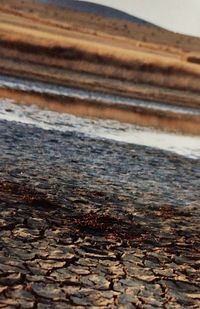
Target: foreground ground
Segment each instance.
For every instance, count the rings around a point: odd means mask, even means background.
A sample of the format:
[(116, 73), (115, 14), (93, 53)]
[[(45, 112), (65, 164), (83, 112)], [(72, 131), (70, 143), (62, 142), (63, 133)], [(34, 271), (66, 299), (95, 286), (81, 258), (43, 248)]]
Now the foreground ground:
[(103, 140), (97, 140), (72, 132), (46, 131), (29, 125), (0, 121), (0, 144), (0, 174), (0, 308), (82, 308), (91, 306), (95, 308), (200, 308), (199, 233), (199, 200), (198, 181), (199, 161), (186, 158), (150, 148)]

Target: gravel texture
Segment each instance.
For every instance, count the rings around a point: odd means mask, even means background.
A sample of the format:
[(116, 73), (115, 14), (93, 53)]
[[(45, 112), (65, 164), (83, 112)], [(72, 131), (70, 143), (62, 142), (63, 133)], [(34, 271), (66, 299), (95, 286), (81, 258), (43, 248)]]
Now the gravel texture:
[(100, 308), (200, 308), (200, 246), (199, 242), (200, 218), (199, 189), (200, 161), (182, 157), (174, 154), (151, 148), (106, 140), (96, 140), (74, 132), (60, 132), (53, 130), (44, 130), (30, 125), (4, 121), (0, 121), (0, 256), (0, 308)]

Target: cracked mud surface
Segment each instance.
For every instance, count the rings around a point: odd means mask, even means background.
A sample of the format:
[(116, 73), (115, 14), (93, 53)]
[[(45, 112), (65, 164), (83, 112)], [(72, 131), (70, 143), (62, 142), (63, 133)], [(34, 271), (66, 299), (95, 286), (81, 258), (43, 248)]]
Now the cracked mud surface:
[(199, 161), (185, 158), (162, 151), (145, 147), (102, 140), (95, 140), (74, 132), (45, 131), (30, 125), (19, 124), (12, 122), (0, 121), (0, 176), (0, 308), (115, 308), (200, 308), (200, 260), (199, 229), (200, 225), (199, 184)]

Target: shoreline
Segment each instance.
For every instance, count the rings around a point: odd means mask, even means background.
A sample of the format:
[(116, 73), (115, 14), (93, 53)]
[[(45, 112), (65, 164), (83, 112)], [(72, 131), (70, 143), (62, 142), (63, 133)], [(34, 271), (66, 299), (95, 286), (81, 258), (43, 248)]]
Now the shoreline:
[(196, 108), (184, 107), (161, 103), (123, 97), (124, 96), (115, 96), (98, 92), (65, 87), (52, 84), (20, 79), (11, 77), (1, 76), (0, 85), (0, 94), (1, 98), (5, 98), (12, 99), (19, 104), (32, 105), (32, 104), (37, 105), (41, 108), (55, 111), (62, 112), (84, 117), (117, 120), (125, 123), (129, 123), (166, 130), (173, 132), (180, 132), (186, 134), (200, 135), (200, 111)]
[(0, 110), (0, 119), (32, 125), (45, 130), (53, 130), (63, 132), (68, 131), (83, 134), (92, 138), (103, 139), (108, 139), (120, 142), (147, 146), (153, 148), (169, 151), (187, 157), (195, 159), (200, 159), (200, 137), (193, 135), (187, 135), (158, 130), (151, 128), (143, 127), (121, 122), (114, 120), (95, 118), (83, 117), (82, 112), (80, 116), (69, 114), (62, 110), (58, 110), (58, 104), (55, 102), (55, 111), (52, 111), (48, 108), (47, 110), (45, 107), (41, 108), (36, 105), (26, 105), (18, 104), (14, 101), (6, 99), (1, 101)]

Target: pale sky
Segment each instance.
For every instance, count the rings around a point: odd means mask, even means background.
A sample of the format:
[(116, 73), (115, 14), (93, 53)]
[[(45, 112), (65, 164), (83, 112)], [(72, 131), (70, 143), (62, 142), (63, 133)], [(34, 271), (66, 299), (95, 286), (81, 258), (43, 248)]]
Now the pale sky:
[(200, 0), (122, 0), (124, 1), (116, 0), (88, 0), (88, 2), (98, 3), (104, 5), (112, 7), (123, 11), (134, 16), (143, 18), (154, 23), (173, 31), (183, 33), (200, 37)]

